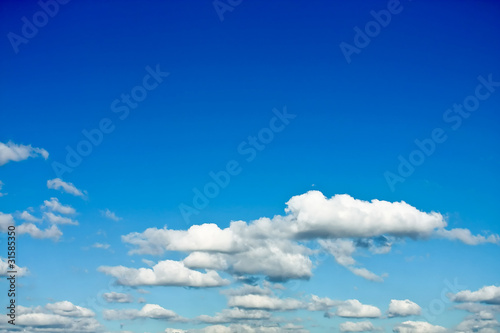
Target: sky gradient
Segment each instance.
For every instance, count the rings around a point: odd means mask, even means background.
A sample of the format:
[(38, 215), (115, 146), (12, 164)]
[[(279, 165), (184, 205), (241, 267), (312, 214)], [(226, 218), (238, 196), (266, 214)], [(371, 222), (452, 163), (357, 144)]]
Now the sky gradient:
[(0, 73), (0, 297), (2, 309), (8, 304), (7, 227), (16, 225), (17, 305), (16, 326), (0, 321), (0, 332), (187, 332), (191, 333), (320, 332), (500, 332), (499, 210), (500, 122), (500, 4), (495, 1), (256, 1), (234, 0), (198, 1), (3, 1), (0, 5)]

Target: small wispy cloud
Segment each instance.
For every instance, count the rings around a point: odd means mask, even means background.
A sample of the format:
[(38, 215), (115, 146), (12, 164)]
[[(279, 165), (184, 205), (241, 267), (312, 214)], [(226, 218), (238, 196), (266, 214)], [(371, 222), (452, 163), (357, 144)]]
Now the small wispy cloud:
[(8, 140), (7, 144), (0, 142), (0, 166), (4, 165), (9, 162), (12, 161), (16, 162), (28, 159), (28, 158), (41, 156), (45, 159), (48, 159), (49, 153), (45, 149), (34, 147), (30, 145), (15, 144), (14, 142)]
[(116, 214), (108, 209), (104, 210), (100, 210), (102, 216), (103, 216), (114, 221), (118, 221), (122, 220), (122, 218), (117, 216)]
[(71, 194), (75, 196), (79, 196), (83, 197), (84, 196), (84, 192), (75, 187), (72, 183), (65, 182), (63, 181), (59, 178), (54, 178), (56, 179), (48, 180), (47, 182), (47, 186), (49, 189), (62, 190), (67, 193)]

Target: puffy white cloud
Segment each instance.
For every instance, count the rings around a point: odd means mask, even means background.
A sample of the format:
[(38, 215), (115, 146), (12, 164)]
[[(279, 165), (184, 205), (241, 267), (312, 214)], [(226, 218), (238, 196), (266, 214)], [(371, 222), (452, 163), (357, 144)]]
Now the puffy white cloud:
[(107, 320), (132, 320), (140, 318), (144, 318), (164, 320), (171, 321), (185, 321), (185, 319), (181, 317), (173, 311), (164, 308), (156, 304), (145, 304), (141, 310), (133, 309), (109, 310), (103, 310), (103, 317)]
[(362, 304), (362, 303), (355, 299), (350, 299), (352, 300), (347, 300), (340, 303), (337, 307), (335, 314), (336, 316), (350, 318), (376, 318), (381, 316), (381, 310), (374, 306)]
[(329, 297), (321, 298), (316, 295), (311, 295), (311, 300), (307, 308), (310, 311), (327, 311), (331, 308), (342, 303), (341, 301), (337, 301), (327, 298)]
[(45, 212), (44, 214), (44, 218), (46, 218), (50, 223), (57, 224), (63, 224), (74, 225), (78, 225), (78, 221), (76, 221), (68, 217), (64, 217), (59, 215), (57, 215), (51, 212)]
[(376, 200), (370, 202), (356, 199), (346, 194), (342, 195), (336, 195), (329, 199), (318, 191), (310, 191), (304, 194), (292, 197), (287, 203), (286, 211), (295, 217), (296, 221), (291, 227), (294, 233), (305, 238), (344, 238), (348, 237), (361, 238), (368, 238), (386, 234), (394, 236), (416, 238), (429, 237), (436, 228), (442, 228), (446, 226), (446, 222), (441, 214), (435, 212), (425, 213), (404, 202), (391, 202)]
[(230, 296), (228, 300), (228, 306), (232, 307), (236, 307), (248, 309), (258, 309), (274, 311), (287, 311), (300, 309), (305, 307), (304, 303), (298, 300), (290, 298), (282, 299), (275, 297), (264, 295), (260, 295), (251, 294), (247, 295), (242, 295)]
[(427, 322), (417, 321), (406, 321), (399, 324), (394, 327), (393, 331), (397, 333), (444, 333), (448, 331), (442, 326), (433, 325)]
[(41, 218), (37, 218), (32, 215), (32, 214), (27, 211), (24, 211), (17, 215), (18, 218), (24, 220), (24, 221), (33, 222), (39, 222), (43, 220)]
[(83, 197), (84, 193), (80, 190), (75, 187), (72, 183), (65, 182), (63, 181), (59, 178), (54, 178), (56, 179), (48, 180), (47, 182), (47, 186), (49, 189), (62, 190), (67, 193), (71, 194), (75, 196), (79, 196)]
[(178, 230), (150, 228), (141, 233), (137, 232), (122, 236), (122, 241), (133, 246), (128, 254), (146, 254), (159, 255), (167, 251), (189, 252), (183, 262), (187, 267), (199, 269), (212, 269), (226, 272), (236, 276), (263, 275), (272, 281), (285, 281), (291, 279), (309, 279), (312, 275), (313, 264), (310, 258), (315, 252), (306, 245), (313, 241), (318, 241), (322, 248), (334, 256), (335, 260), (356, 275), (372, 281), (382, 282), (386, 274), (378, 275), (363, 267), (359, 267), (353, 257), (358, 248), (363, 248), (373, 254), (384, 254), (391, 250), (391, 240), (404, 237), (417, 239), (435, 236), (441, 237), (448, 232), (456, 232), (445, 230), (447, 223), (441, 214), (435, 212), (425, 213), (404, 202), (391, 202), (376, 200), (369, 201), (357, 200), (348, 195), (337, 195), (328, 199), (319, 191), (312, 191), (293, 197), (287, 202), (286, 216), (264, 217), (250, 222), (232, 221), (229, 227), (223, 229), (212, 223), (191, 226), (188, 230)]
[(221, 312), (212, 317), (213, 316), (203, 315), (200, 316), (196, 319), (205, 323), (215, 324), (230, 323), (240, 320), (266, 320), (271, 318), (271, 314), (267, 311), (261, 310), (251, 310), (237, 308), (225, 309)]
[(437, 230), (436, 233), (440, 237), (452, 240), (458, 240), (466, 244), (471, 245), (476, 245), (486, 243), (492, 243), (496, 244), (500, 243), (500, 236), (496, 235), (497, 234), (490, 235), (486, 237), (482, 235), (472, 235), (470, 230), (461, 228), (455, 228), (450, 230), (442, 229)]
[(9, 276), (8, 271), (16, 271), (16, 276), (19, 277), (26, 275), (28, 273), (28, 269), (25, 267), (18, 267), (18, 266), (14, 264), (14, 268), (12, 270), (9, 266), (9, 264), (8, 259), (3, 259), (5, 258), (0, 257), (0, 277), (4, 277)]
[(421, 307), (417, 304), (407, 299), (403, 300), (396, 300), (392, 299), (390, 302), (388, 312), (387, 311), (388, 317), (403, 317), (413, 315), (421, 315)]
[(75, 209), (70, 206), (66, 206), (60, 203), (58, 199), (55, 197), (53, 197), (49, 199), (51, 200), (44, 200), (44, 204), (43, 204), (42, 208), (47, 208), (51, 210), (52, 211), (67, 215), (70, 214), (74, 214), (76, 213)]
[(121, 220), (122, 220), (122, 218), (117, 216), (116, 214), (108, 209), (104, 210), (101, 210), (101, 215), (107, 218), (117, 222)]
[(60, 301), (62, 302), (50, 303), (44, 307), (52, 312), (52, 313), (63, 316), (76, 317), (94, 317), (95, 313), (89, 309), (77, 306), (68, 301)]
[(29, 145), (16, 144), (11, 141), (8, 141), (7, 144), (0, 142), (0, 166), (4, 165), (11, 161), (20, 161), (28, 159), (30, 157), (34, 157), (41, 156), (45, 159), (48, 159), (49, 154), (45, 149), (33, 147)]
[(105, 301), (109, 303), (132, 303), (133, 299), (132, 295), (128, 294), (121, 293), (115, 292), (110, 292), (108, 293), (104, 293), (102, 296)]
[(492, 286), (486, 286), (476, 291), (472, 292), (469, 290), (464, 290), (459, 292), (455, 294), (450, 294), (448, 295), (451, 300), (455, 302), (480, 302), (490, 304), (500, 304), (500, 286), (490, 285)]
[(122, 236), (122, 240), (127, 243), (138, 246), (138, 249), (132, 250), (130, 254), (160, 254), (167, 250), (170, 251), (200, 251), (235, 252), (241, 249), (238, 244), (242, 240), (236, 236), (231, 229), (221, 229), (215, 224), (207, 223), (200, 225), (193, 225), (187, 230), (178, 230), (150, 228), (141, 233), (132, 233), (128, 235)]
[(215, 287), (229, 284), (229, 281), (220, 277), (217, 272), (210, 270), (205, 273), (202, 273), (185, 267), (183, 263), (170, 260), (161, 261), (150, 269), (148, 268), (141, 268), (137, 269), (120, 266), (111, 267), (107, 266), (102, 266), (98, 268), (99, 271), (116, 278), (118, 283), (122, 285), (133, 286), (162, 285), (165, 286), (179, 286), (202, 287)]
[(51, 239), (57, 241), (62, 235), (62, 233), (55, 224), (48, 228), (41, 230), (35, 225), (31, 223), (23, 223), (16, 228), (18, 234), (29, 234), (31, 237), (39, 239)]
[(353, 322), (349, 322), (349, 321), (340, 324), (340, 331), (343, 332), (370, 332), (376, 330), (376, 329), (373, 324), (369, 321)]
[(193, 252), (187, 256), (183, 261), (184, 265), (189, 268), (201, 268), (217, 270), (223, 270), (228, 269), (229, 265), (224, 255), (220, 254), (216, 254), (204, 252)]
[(484, 311), (480, 311), (482, 312), (467, 317), (456, 327), (455, 332), (458, 333), (471, 333), (475, 332), (484, 333), (495, 333), (499, 332), (500, 327), (500, 323), (496, 320), (494, 314), (490, 312)]
[(64, 301), (62, 302), (50, 303), (44, 306), (32, 307), (28, 307), (18, 306), (18, 316), (16, 321), (16, 325), (23, 326), (25, 331), (34, 332), (68, 333), (101, 332), (103, 328), (98, 321), (94, 318), (95, 314), (89, 309), (74, 305), (70, 302)]

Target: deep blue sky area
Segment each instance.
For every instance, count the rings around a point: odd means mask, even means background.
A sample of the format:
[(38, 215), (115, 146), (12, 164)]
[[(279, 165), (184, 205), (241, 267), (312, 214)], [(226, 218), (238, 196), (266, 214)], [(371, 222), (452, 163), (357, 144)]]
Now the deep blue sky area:
[[(14, 331), (83, 332), (329, 332), (368, 331), (399, 332), (500, 332), (499, 309), (486, 304), (500, 304), (498, 257), (500, 162), (500, 1), (357, 0), (353, 1), (255, 1), (242, 0), (190, 1), (111, 1), (1, 0), (0, 9), (0, 232), (10, 224), (18, 226), (19, 266), (30, 272), (19, 277), (18, 324)], [(160, 278), (157, 265), (172, 263), (167, 271), (187, 269), (192, 276), (215, 274), (226, 282), (213, 286), (166, 282), (125, 284), (114, 268), (149, 269)], [(276, 307), (264, 307), (254, 292), (239, 297), (256, 297), (252, 306), (239, 304), (235, 289), (249, 287), (245, 282), (261, 287)], [(259, 260), (257, 253), (205, 248), (203, 242), (223, 244), (228, 232), (238, 245), (272, 251)], [(270, 218), (273, 224), (264, 237), (243, 232), (230, 222), (243, 220), (249, 227), (260, 218)], [(229, 265), (224, 268), (190, 263), (195, 255)], [(460, 280), (461, 287), (440, 299), (446, 281)], [(430, 317), (425, 311), (438, 298), (447, 308)], [(422, 310), (393, 310), (402, 304), (390, 300), (407, 300)], [(285, 275), (288, 265), (297, 271), (306, 264), (308, 276)], [(67, 301), (74, 307), (71, 315), (53, 310)], [(199, 224), (204, 238), (191, 238), (188, 228)], [(4, 277), (5, 250), (0, 248), (0, 276)], [(303, 239), (295, 228), (306, 228), (315, 237)], [(319, 306), (312, 295), (329, 299), (333, 304)], [(278, 250), (288, 255), (286, 261), (272, 262)], [(274, 279), (269, 267), (282, 271), (281, 279)], [(378, 200), (407, 203), (382, 207)], [(440, 213), (439, 223), (431, 226), (432, 212)], [(66, 319), (85, 318), (80, 324), (65, 324)], [(52, 198), (66, 210), (43, 202)], [(7, 283), (0, 281), (2, 305)], [(218, 231), (213, 233), (205, 223), (216, 223)], [(122, 295), (122, 302), (110, 297), (111, 292)], [(344, 194), (357, 200), (350, 203), (341, 199)], [(2, 321), (0, 331), (13, 328)], [(167, 229), (157, 230), (147, 237), (147, 228)], [(50, 279), (55, 270), (61, 282)], [(356, 315), (344, 316), (345, 307)], [(142, 236), (140, 244), (128, 239)], [(483, 298), (493, 290), (496, 298)], [(477, 296), (460, 296), (464, 290)], [(228, 164), (238, 171), (228, 174)], [(93, 143), (84, 135), (94, 133)]]

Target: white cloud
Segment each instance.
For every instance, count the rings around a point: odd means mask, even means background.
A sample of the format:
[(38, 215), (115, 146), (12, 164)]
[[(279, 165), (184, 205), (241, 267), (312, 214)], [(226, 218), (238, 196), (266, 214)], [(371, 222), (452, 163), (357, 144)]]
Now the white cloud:
[(232, 324), (228, 326), (216, 325), (208, 326), (204, 328), (200, 329), (195, 329), (185, 330), (168, 328), (164, 331), (167, 333), (282, 333), (286, 332), (293, 333), (309, 333), (308, 330), (303, 329), (303, 327), (291, 324), (286, 324), (278, 326), (275, 323), (274, 326), (252, 326), (245, 324)]
[(337, 305), (341, 304), (341, 301), (337, 301), (327, 298), (329, 297), (321, 298), (316, 295), (311, 295), (311, 300), (309, 304), (308, 305), (308, 310), (311, 311), (327, 311), (331, 308)]
[(170, 260), (161, 261), (150, 269), (148, 268), (141, 268), (137, 269), (120, 266), (111, 267), (107, 266), (102, 266), (98, 268), (99, 271), (116, 278), (118, 283), (122, 285), (133, 286), (161, 285), (166, 286), (179, 286), (202, 287), (213, 287), (227, 285), (229, 281), (220, 277), (217, 272), (210, 270), (205, 273), (202, 273), (185, 267), (183, 263)]
[(492, 243), (496, 244), (500, 243), (500, 236), (496, 235), (497, 234), (490, 235), (486, 237), (482, 235), (472, 235), (470, 230), (461, 228), (455, 228), (450, 230), (441, 229), (437, 230), (436, 234), (440, 237), (452, 240), (458, 240), (466, 244), (471, 245), (476, 245), (486, 243)]
[(76, 221), (68, 217), (64, 217), (59, 215), (55, 215), (54, 213), (50, 212), (45, 212), (44, 214), (44, 218), (46, 218), (50, 223), (57, 224), (77, 225), (78, 225), (78, 221)]
[(14, 262), (13, 266), (15, 267), (11, 268), (7, 258), (5, 259), (1, 257), (0, 258), (0, 277), (8, 277), (9, 275), (8, 271), (16, 271), (16, 277), (20, 277), (25, 275), (28, 273), (28, 269), (25, 267), (18, 267)]
[(45, 149), (33, 147), (29, 145), (16, 144), (11, 141), (8, 141), (7, 144), (0, 142), (0, 166), (4, 165), (11, 161), (20, 161), (28, 159), (30, 157), (34, 157), (41, 156), (45, 159), (48, 159), (49, 154)]
[(375, 330), (375, 328), (373, 324), (369, 321), (363, 321), (359, 322), (345, 322), (340, 324), (340, 331), (343, 332), (370, 332)]
[(390, 302), (388, 312), (387, 311), (388, 317), (403, 317), (413, 315), (421, 315), (421, 307), (417, 304), (407, 299), (403, 300), (396, 300), (392, 299)]
[(70, 302), (64, 301), (62, 302), (50, 303), (44, 306), (32, 307), (28, 307), (18, 306), (18, 316), (16, 321), (16, 325), (23, 326), (25, 331), (34, 332), (69, 333), (84, 333), (98, 332), (102, 331), (102, 327), (94, 317), (94, 312), (89, 309), (74, 305)]
[(0, 232), (7, 232), (9, 226), (14, 226), (15, 224), (13, 217), (11, 214), (7, 214), (0, 212)]
[(101, 243), (95, 242), (97, 243), (95, 243), (90, 247), (104, 249), (109, 249), (110, 247), (110, 245), (109, 244)]
[(84, 196), (84, 193), (80, 190), (75, 187), (72, 183), (65, 182), (63, 181), (59, 178), (54, 178), (56, 179), (48, 180), (47, 182), (47, 186), (49, 189), (62, 190), (67, 193), (71, 194), (75, 196)]
[(234, 308), (232, 309), (225, 309), (221, 312), (212, 317), (207, 315), (202, 315), (197, 318), (200, 322), (214, 324), (231, 323), (235, 321), (242, 320), (266, 320), (271, 318), (271, 314), (269, 312), (261, 310), (250, 310), (244, 309)]
[(61, 232), (56, 225), (53, 225), (49, 228), (42, 230), (35, 225), (31, 223), (26, 223), (19, 225), (16, 229), (19, 234), (29, 234), (31, 237), (39, 239), (45, 239), (47, 238), (56, 241), (62, 236), (62, 232)]
[(384, 254), (391, 250), (391, 240), (404, 237), (419, 239), (434, 236), (442, 237), (447, 232), (455, 233), (454, 228), (450, 231), (445, 230), (447, 223), (441, 214), (434, 212), (429, 213), (423, 212), (404, 202), (390, 202), (377, 200), (367, 201), (358, 200), (346, 195), (338, 195), (327, 199), (321, 192), (311, 191), (301, 195), (292, 197), (287, 203), (286, 216), (264, 217), (250, 222), (232, 221), (228, 227), (223, 229), (212, 223), (191, 226), (188, 230), (179, 230), (150, 228), (141, 233), (135, 232), (122, 236), (122, 241), (133, 246), (128, 254), (146, 254), (159, 255), (167, 251), (188, 252), (183, 264), (191, 268), (220, 270), (236, 276), (263, 275), (272, 281), (285, 281), (291, 279), (309, 279), (312, 275), (313, 263), (309, 257), (316, 252), (304, 245), (306, 241), (318, 241), (322, 247), (334, 256), (337, 263), (344, 266), (354, 274), (372, 281), (381, 282), (387, 274), (378, 275), (364, 267), (359, 267), (353, 257), (358, 248), (364, 248), (372, 254)]
[(108, 209), (104, 210), (102, 210), (100, 211), (102, 216), (103, 216), (114, 221), (118, 221), (122, 220), (122, 218), (117, 216), (116, 214)]
[(353, 237), (357, 238), (362, 237), (367, 238), (386, 234), (394, 236), (416, 238), (429, 237), (435, 229), (445, 227), (446, 223), (442, 215), (435, 212), (425, 213), (404, 202), (391, 202), (376, 200), (369, 202), (355, 199), (348, 195), (336, 195), (328, 200), (320, 191), (310, 191), (304, 194), (292, 197), (287, 203), (286, 211), (297, 220), (291, 227), (294, 233), (305, 238), (327, 237), (338, 238)]
[(186, 267), (195, 269), (200, 268), (210, 269), (217, 270), (223, 270), (228, 269), (229, 265), (227, 261), (223, 255), (218, 254), (214, 254), (203, 252), (193, 252), (187, 256), (183, 261)]
[(133, 299), (132, 295), (128, 294), (114, 292), (110, 292), (108, 293), (104, 293), (102, 296), (105, 301), (109, 303), (132, 303)]
[(142, 318), (157, 319), (171, 321), (184, 321), (184, 319), (171, 310), (167, 310), (160, 306), (155, 304), (145, 304), (141, 310), (132, 309), (110, 310), (103, 310), (103, 317), (107, 320), (132, 320)]
[[(1, 180), (0, 183), (0, 191), (2, 190), (4, 184)], [(6, 195), (9, 193), (4, 193), (0, 192), (0, 198), (1, 197)]]
[(32, 214), (27, 211), (23, 211), (18, 215), (18, 219), (19, 218), (25, 221), (34, 222), (38, 222), (42, 221), (42, 219), (34, 217)]
[(300, 309), (305, 307), (304, 303), (298, 300), (290, 298), (284, 299), (263, 295), (248, 294), (250, 295), (230, 296), (228, 300), (228, 306), (232, 307), (236, 307), (248, 309), (258, 309), (274, 311), (287, 311)]
[(70, 214), (74, 214), (76, 213), (75, 209), (70, 206), (66, 206), (61, 204), (57, 198), (53, 197), (49, 200), (44, 200), (44, 204), (41, 208), (47, 208), (51, 210), (52, 211), (67, 215)]
[(455, 302), (480, 302), (490, 304), (500, 304), (500, 286), (490, 285), (492, 286), (485, 286), (477, 291), (472, 292), (468, 290), (461, 291), (455, 294), (450, 294), (448, 295), (451, 300)]
[(350, 318), (376, 318), (381, 316), (381, 310), (374, 306), (362, 304), (362, 303), (355, 299), (343, 301), (339, 306), (338, 304), (335, 314), (336, 316)]
[(433, 325), (427, 322), (417, 321), (406, 321), (399, 324), (394, 327), (393, 331), (397, 333), (444, 333), (448, 331), (442, 326)]
[(496, 320), (494, 315), (489, 312), (485, 312), (481, 312), (467, 317), (456, 327), (455, 332), (458, 333), (470, 333), (474, 332), (483, 333), (495, 333), (499, 332), (500, 327), (500, 323)]

